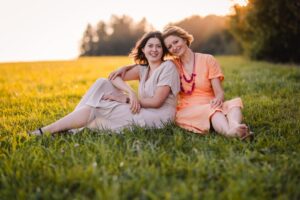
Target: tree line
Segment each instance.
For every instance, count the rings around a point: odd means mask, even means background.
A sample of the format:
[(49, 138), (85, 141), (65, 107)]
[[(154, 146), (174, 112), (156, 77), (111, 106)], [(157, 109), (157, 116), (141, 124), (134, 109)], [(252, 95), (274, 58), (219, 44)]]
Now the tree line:
[[(248, 0), (248, 4), (245, 6), (234, 5), (234, 14), (227, 16), (218, 16), (212, 15), (204, 17), (198, 16), (192, 16), (175, 23), (169, 24), (179, 26), (185, 29), (194, 36), (194, 41), (191, 46), (194, 51), (213, 54), (239, 54), (243, 53), (252, 59), (262, 60), (266, 60), (274, 62), (291, 62), (300, 63), (300, 0)], [(95, 27), (89, 24), (84, 32), (81, 44), (81, 56), (116, 55), (127, 55), (133, 47), (136, 41), (146, 32), (154, 28), (144, 19), (138, 22), (134, 22), (130, 16), (115, 16), (114, 14), (109, 22), (100, 21)]]
[[(138, 39), (145, 33), (150, 30), (154, 30), (153, 26), (147, 22), (145, 18), (138, 22), (134, 22), (132, 18), (128, 16), (119, 16), (113, 15), (108, 23), (101, 21), (94, 27), (90, 24), (88, 24), (83, 36), (81, 44), (81, 56), (115, 55), (127, 55), (133, 47)], [(214, 54), (238, 54), (242, 51), (240, 46), (228, 29), (226, 21), (229, 18), (211, 15), (206, 17), (192, 16), (176, 23), (171, 23), (167, 25), (176, 25), (186, 29), (189, 33), (193, 34), (195, 39), (191, 47), (195, 51), (199, 51)]]

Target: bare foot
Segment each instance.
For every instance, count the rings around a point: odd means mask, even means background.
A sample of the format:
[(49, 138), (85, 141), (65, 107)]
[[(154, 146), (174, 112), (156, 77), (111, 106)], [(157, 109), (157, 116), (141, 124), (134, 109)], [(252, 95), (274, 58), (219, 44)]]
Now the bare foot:
[(238, 137), (242, 138), (243, 137), (246, 135), (247, 135), (248, 131), (248, 129), (247, 125), (243, 124), (236, 124), (236, 125), (230, 128), (228, 134), (229, 136), (234, 137)]
[(247, 140), (248, 139), (253, 140), (254, 136), (254, 132), (250, 131), (249, 127), (247, 133), (240, 138), (242, 140)]

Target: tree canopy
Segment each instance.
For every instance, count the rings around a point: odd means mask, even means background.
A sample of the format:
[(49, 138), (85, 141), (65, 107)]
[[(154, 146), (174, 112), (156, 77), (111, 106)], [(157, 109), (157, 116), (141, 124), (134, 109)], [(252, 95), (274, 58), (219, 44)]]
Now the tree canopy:
[(231, 16), (231, 29), (236, 38), (241, 43), (244, 50), (247, 55), (254, 59), (265, 60), (276, 62), (300, 62), (300, 50), (299, 46), (300, 42), (300, 0), (278, 0), (274, 1), (270, 0), (249, 0), (248, 5), (243, 7), (236, 5), (234, 8), (235, 14)]
[(132, 18), (128, 16), (119, 16), (113, 15), (109, 23), (105, 23), (104, 21), (100, 21), (95, 28), (88, 24), (83, 36), (81, 43), (81, 56), (111, 55), (124, 55), (129, 53), (134, 46), (136, 41), (152, 26), (144, 19), (137, 23), (133, 22)]
[[(138, 22), (134, 22), (130, 16), (117, 16), (113, 15), (108, 23), (101, 21), (94, 27), (92, 25), (88, 24), (83, 36), (81, 44), (81, 56), (113, 55), (127, 55), (134, 46), (135, 42), (145, 33), (154, 28), (144, 19)], [(227, 17), (211, 15), (211, 16), (202, 17), (198, 16), (192, 16), (175, 23), (170, 23), (170, 24), (179, 26), (185, 29), (193, 35), (195, 39), (191, 47), (195, 51), (214, 54), (237, 54), (241, 52), (241, 48), (230, 32), (228, 30), (227, 21)]]
[(213, 15), (210, 15), (205, 17), (197, 16), (192, 16), (181, 21), (174, 23), (169, 24), (171, 25), (175, 25), (183, 28), (187, 31), (194, 36), (194, 40), (192, 44), (191, 43), (191, 48), (195, 51), (206, 53), (215, 54), (240, 54), (242, 50), (239, 44), (228, 29), (228, 17), (225, 17)]

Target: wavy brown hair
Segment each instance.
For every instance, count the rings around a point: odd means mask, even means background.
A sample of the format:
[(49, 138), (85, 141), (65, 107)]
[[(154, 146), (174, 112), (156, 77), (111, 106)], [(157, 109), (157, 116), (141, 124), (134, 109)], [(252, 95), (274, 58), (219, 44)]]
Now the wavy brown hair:
[(137, 41), (134, 48), (132, 49), (130, 54), (128, 55), (132, 57), (133, 57), (135, 63), (138, 64), (144, 65), (148, 65), (148, 61), (144, 54), (142, 50), (145, 46), (149, 39), (154, 38), (158, 38), (161, 43), (163, 51), (162, 57), (161, 59), (163, 62), (165, 55), (166, 55), (168, 51), (163, 41), (162, 33), (158, 31), (151, 31), (153, 32), (149, 32), (143, 35), (142, 38)]

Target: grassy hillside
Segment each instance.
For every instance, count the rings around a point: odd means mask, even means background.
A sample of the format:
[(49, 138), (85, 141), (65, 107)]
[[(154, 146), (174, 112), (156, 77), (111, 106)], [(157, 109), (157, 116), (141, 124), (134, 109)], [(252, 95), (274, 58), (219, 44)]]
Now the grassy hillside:
[[(81, 134), (38, 137), (27, 137), (25, 132), (54, 121), (72, 111), (90, 85), (99, 77), (105, 77), (114, 69), (122, 65), (130, 63), (130, 59), (123, 57), (102, 57), (98, 58), (83, 58), (73, 61), (54, 62), (8, 63), (0, 64), (0, 199), (203, 199), (300, 199), (300, 169), (300, 67), (288, 65), (275, 65), (270, 63), (249, 61), (239, 57), (217, 57), (221, 64), (225, 75), (224, 87), (227, 99), (238, 96), (243, 98), (245, 121), (256, 134), (254, 141), (242, 142), (237, 139), (227, 139), (212, 132), (208, 135), (202, 136), (184, 131), (174, 125), (170, 125), (161, 130), (136, 128), (121, 135), (85, 130)], [(137, 88), (137, 83), (132, 81), (131, 85)]]

